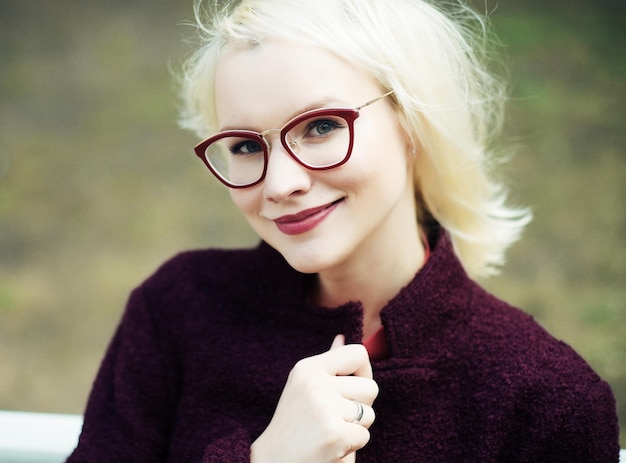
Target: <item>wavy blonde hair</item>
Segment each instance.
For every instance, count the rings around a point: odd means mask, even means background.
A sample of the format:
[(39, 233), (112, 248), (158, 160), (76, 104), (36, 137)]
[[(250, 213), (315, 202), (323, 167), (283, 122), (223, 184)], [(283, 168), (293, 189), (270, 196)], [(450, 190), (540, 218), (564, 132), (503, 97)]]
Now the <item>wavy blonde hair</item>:
[(517, 240), (531, 216), (528, 210), (506, 206), (507, 189), (491, 174), (497, 159), (490, 149), (493, 138), (500, 130), (506, 96), (504, 83), (493, 76), (487, 67), (489, 52), (484, 19), (460, 2), (443, 7), (424, 0), (269, 0), (211, 1), (207, 4), (196, 0), (195, 9), (200, 42), (184, 69), (182, 82), (184, 105), (181, 124), (204, 137), (217, 131), (213, 84), (217, 60), (224, 50), (261, 43), (269, 37), (279, 37), (324, 47), (356, 66), (366, 70), (377, 78), (383, 88), (394, 91), (393, 97), (399, 119), (417, 152), (414, 175), (418, 220), (424, 224), (433, 218), (449, 233), (456, 253), (469, 275), (477, 277), (496, 273), (503, 263), (506, 249)]

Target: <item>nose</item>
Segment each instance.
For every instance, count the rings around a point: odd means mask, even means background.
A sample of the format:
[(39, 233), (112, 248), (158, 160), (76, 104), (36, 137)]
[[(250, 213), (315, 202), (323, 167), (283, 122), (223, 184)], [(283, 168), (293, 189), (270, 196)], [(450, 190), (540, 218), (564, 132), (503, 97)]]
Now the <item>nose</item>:
[(268, 139), (269, 149), (267, 172), (263, 182), (264, 196), (267, 200), (278, 202), (294, 195), (300, 195), (305, 193), (311, 188), (311, 172), (295, 160), (285, 149), (281, 143), (278, 134)]

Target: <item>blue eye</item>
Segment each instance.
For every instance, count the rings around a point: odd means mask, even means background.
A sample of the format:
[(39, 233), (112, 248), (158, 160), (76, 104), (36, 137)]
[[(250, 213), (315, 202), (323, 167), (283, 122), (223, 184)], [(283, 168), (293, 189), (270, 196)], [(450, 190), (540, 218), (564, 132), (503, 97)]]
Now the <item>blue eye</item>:
[(244, 140), (230, 147), (229, 150), (233, 155), (251, 155), (261, 153), (264, 151), (260, 143), (254, 140)]

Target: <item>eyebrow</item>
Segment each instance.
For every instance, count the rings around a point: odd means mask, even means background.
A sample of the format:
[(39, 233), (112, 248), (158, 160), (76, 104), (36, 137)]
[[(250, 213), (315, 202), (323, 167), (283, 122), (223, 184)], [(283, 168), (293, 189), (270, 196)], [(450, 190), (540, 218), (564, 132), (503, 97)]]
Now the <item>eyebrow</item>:
[(335, 97), (324, 97), (326, 98), (319, 99), (299, 109), (286, 118), (280, 127), (274, 127), (261, 129), (255, 128), (241, 128), (246, 126), (244, 125), (231, 125), (223, 126), (218, 129), (218, 133), (220, 132), (234, 130), (247, 130), (259, 133), (266, 130), (279, 129), (285, 125), (288, 122), (300, 115), (309, 111), (317, 109), (334, 108), (351, 108), (353, 107), (343, 104), (330, 104), (339, 100)]

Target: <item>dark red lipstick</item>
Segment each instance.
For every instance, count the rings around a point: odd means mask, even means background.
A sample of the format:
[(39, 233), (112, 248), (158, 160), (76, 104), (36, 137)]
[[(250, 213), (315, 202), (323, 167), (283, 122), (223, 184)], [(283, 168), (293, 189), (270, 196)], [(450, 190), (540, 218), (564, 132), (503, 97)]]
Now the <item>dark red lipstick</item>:
[(313, 229), (325, 219), (329, 215), (333, 212), (341, 200), (338, 200), (323, 206), (307, 209), (295, 214), (285, 215), (274, 220), (279, 230), (288, 235), (294, 235), (304, 233)]

